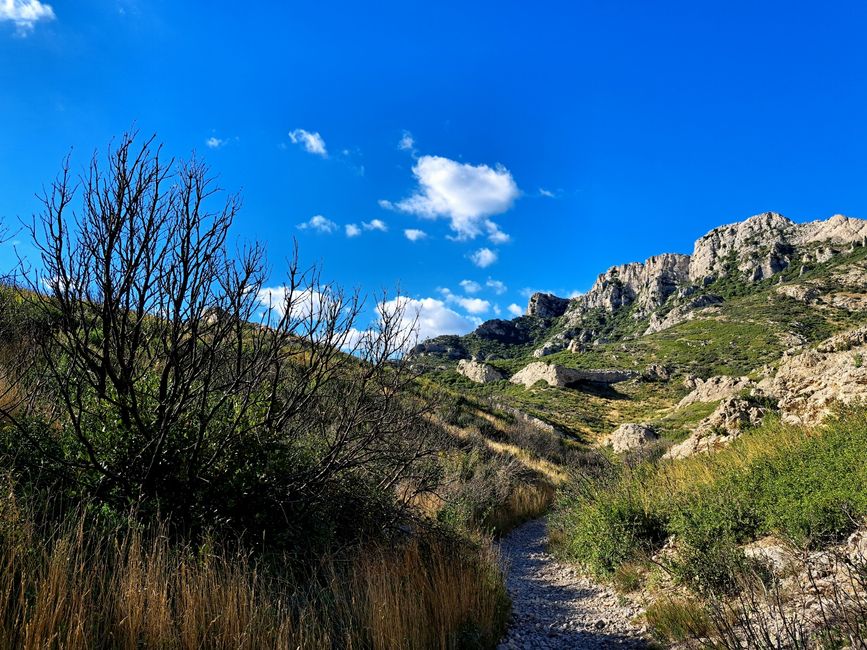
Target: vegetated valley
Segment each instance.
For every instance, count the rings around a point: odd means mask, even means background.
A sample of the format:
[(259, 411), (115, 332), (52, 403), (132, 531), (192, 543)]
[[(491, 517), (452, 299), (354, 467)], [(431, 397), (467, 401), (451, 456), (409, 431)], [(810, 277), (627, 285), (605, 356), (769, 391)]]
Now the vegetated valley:
[(371, 327), (361, 321), (363, 296), (336, 288), (296, 258), (285, 268), (281, 291), (267, 288), (269, 265), (261, 246), (232, 238), (238, 198), (218, 192), (202, 162), (168, 162), (153, 141), (130, 134), (82, 172), (62, 168), (27, 233), (40, 257), (7, 272), (0, 294), (0, 563), (0, 647), (19, 648), (348, 648), (638, 647), (813, 648), (863, 647), (867, 633), (867, 364), (867, 221), (838, 216), (801, 225), (771, 212), (715, 229), (697, 241), (692, 255), (664, 254), (607, 270), (587, 294), (571, 299), (536, 293), (519, 319), (486, 321), (470, 334), (415, 342), (398, 301)]

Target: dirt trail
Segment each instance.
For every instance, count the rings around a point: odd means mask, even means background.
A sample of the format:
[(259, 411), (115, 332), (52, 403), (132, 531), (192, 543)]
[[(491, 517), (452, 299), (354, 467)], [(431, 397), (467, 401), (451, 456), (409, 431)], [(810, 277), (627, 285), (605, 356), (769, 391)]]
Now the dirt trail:
[(508, 571), (507, 584), (513, 603), (512, 620), (507, 634), (500, 645), (500, 649), (558, 649), (649, 648), (640, 628), (630, 622), (639, 611), (635, 607), (619, 604), (618, 596), (611, 590), (581, 575), (577, 570), (557, 562), (546, 550), (547, 532), (544, 519), (537, 519), (524, 524), (502, 539), (500, 545), (502, 555)]

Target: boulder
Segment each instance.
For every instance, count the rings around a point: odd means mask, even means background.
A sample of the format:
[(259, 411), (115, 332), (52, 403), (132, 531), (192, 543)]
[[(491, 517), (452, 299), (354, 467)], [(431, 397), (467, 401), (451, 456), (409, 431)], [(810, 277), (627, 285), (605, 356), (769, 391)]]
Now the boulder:
[(671, 371), (669, 367), (662, 364), (652, 363), (646, 367), (641, 376), (646, 381), (668, 381), (671, 377)]
[(627, 423), (621, 425), (605, 438), (605, 444), (611, 447), (615, 453), (623, 453), (638, 448), (656, 440), (659, 437), (654, 428), (647, 424)]
[(716, 376), (704, 380), (694, 377), (688, 377), (683, 384), (692, 391), (678, 403), (677, 408), (682, 408), (696, 402), (712, 402), (736, 395), (747, 389), (754, 389), (756, 384), (747, 377)]
[(527, 387), (531, 387), (539, 381), (543, 381), (553, 387), (565, 387), (584, 382), (610, 384), (628, 380), (636, 377), (637, 373), (632, 371), (600, 369), (592, 370), (579, 370), (542, 362), (532, 362), (510, 378), (511, 383), (521, 384)]
[(504, 379), (504, 373), (488, 364), (470, 360), (460, 360), (457, 365), (457, 372), (471, 380), (477, 383), (485, 384)]

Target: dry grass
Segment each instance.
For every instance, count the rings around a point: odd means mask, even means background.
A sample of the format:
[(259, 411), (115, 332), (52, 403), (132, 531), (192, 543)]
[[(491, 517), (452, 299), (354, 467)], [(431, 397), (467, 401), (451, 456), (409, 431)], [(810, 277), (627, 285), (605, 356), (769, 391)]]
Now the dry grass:
[(315, 580), (297, 583), (288, 576), (263, 571), (248, 555), (172, 543), (159, 526), (150, 534), (126, 522), (108, 534), (95, 534), (91, 518), (81, 515), (41, 533), (30, 515), (7, 490), (0, 505), (0, 647), (30, 649), (153, 648), (428, 648), (491, 647), (497, 640), (508, 612), (508, 603), (497, 567), (497, 559), (490, 545), (471, 547), (440, 539), (417, 538), (399, 547), (371, 547), (349, 559), (325, 558)]
[(498, 534), (504, 534), (518, 525), (529, 520), (542, 516), (550, 507), (553, 502), (555, 493), (554, 487), (547, 483), (541, 482), (532, 484), (518, 484), (510, 493), (506, 501), (487, 515), (483, 523), (483, 527)]

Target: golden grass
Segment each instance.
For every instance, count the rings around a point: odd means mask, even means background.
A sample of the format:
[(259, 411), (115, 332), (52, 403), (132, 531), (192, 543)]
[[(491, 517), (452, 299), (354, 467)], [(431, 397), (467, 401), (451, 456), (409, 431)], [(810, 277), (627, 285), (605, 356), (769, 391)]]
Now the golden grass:
[(416, 538), (398, 547), (371, 547), (348, 559), (324, 558), (319, 579), (298, 585), (287, 576), (266, 575), (249, 556), (217, 550), (209, 551), (172, 543), (158, 525), (151, 535), (127, 522), (110, 534), (98, 536), (92, 532), (90, 519), (83, 515), (39, 534), (32, 518), (7, 490), (0, 507), (0, 647), (25, 649), (158, 648), (186, 649), (215, 648), (249, 649), (312, 648), (459, 648), (472, 639), (482, 646), (494, 646), (506, 620), (508, 603), (497, 567), (497, 556), (489, 543), (471, 547), (440, 539)]
[(504, 534), (521, 523), (542, 516), (550, 507), (554, 500), (555, 488), (547, 483), (542, 482), (531, 484), (519, 484), (512, 491), (506, 501), (487, 515), (482, 523), (484, 528), (493, 531), (498, 534)]

